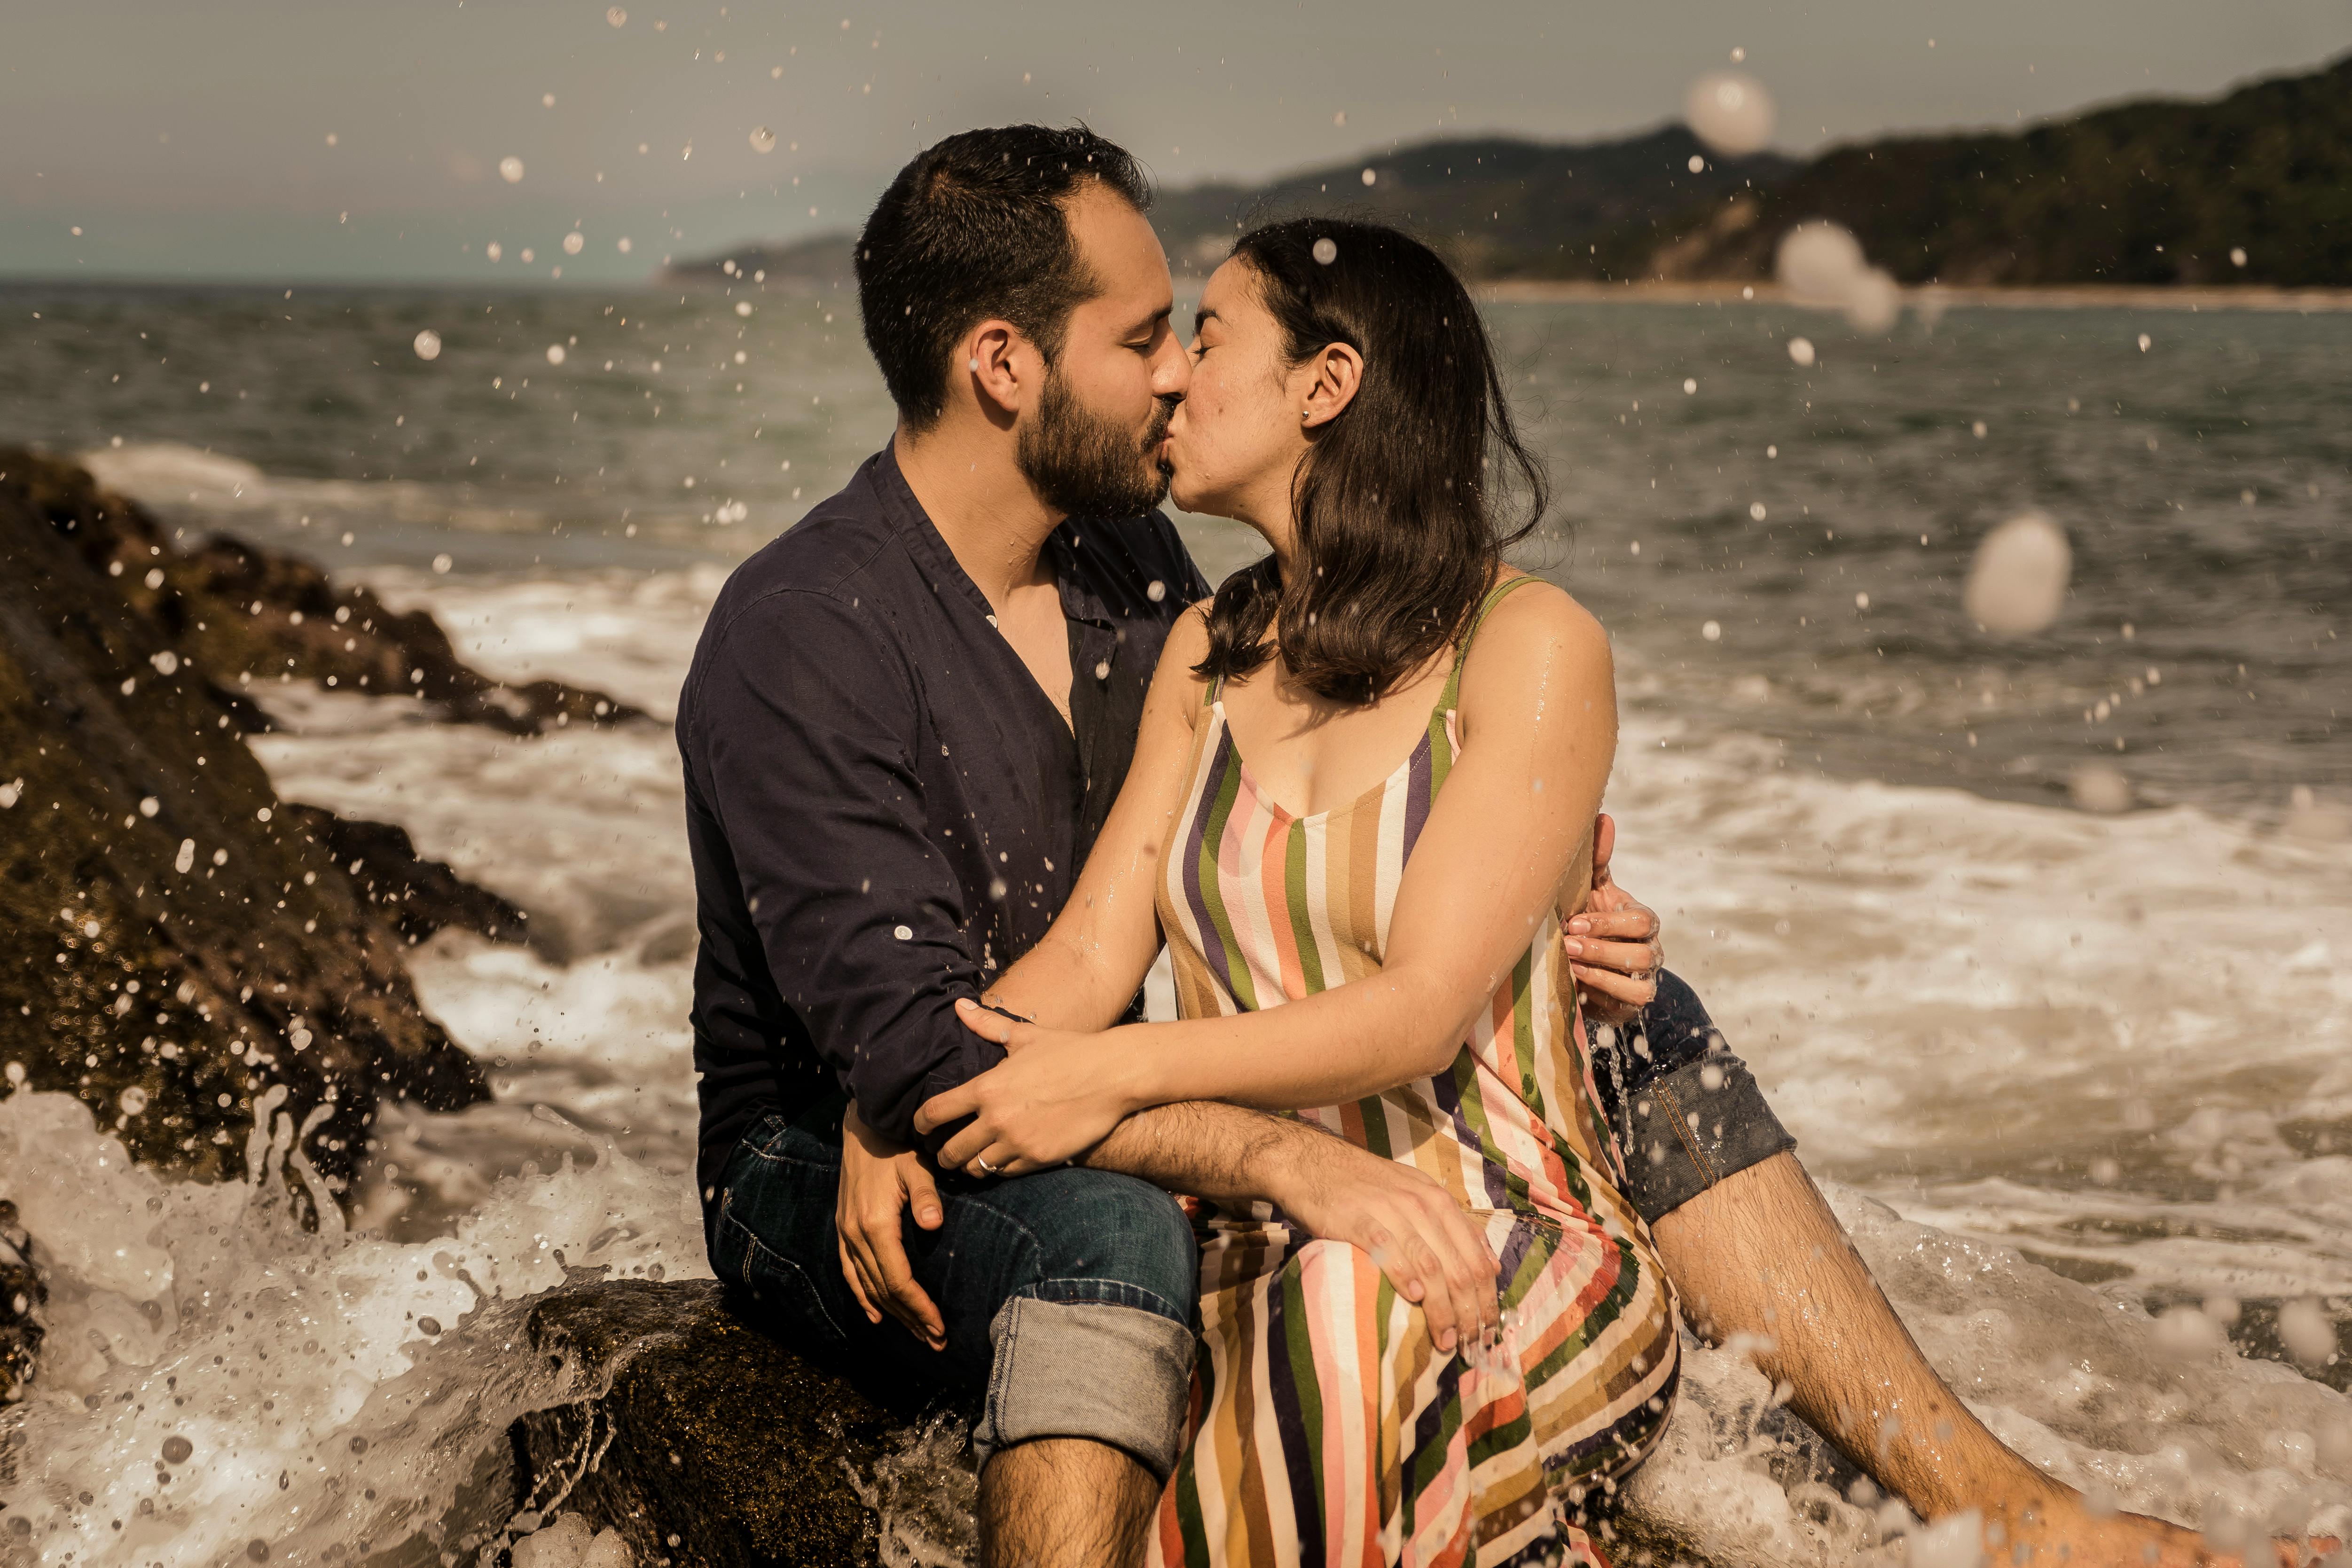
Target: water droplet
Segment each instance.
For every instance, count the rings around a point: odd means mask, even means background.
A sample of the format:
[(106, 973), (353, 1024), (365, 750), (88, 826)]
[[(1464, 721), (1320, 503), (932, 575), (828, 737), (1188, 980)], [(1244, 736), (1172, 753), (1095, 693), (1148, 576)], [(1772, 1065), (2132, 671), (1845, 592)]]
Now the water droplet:
[(1988, 426), (1985, 421), (1981, 420), (1972, 422), (1971, 432), (1974, 437), (1980, 439), (1984, 438), (1988, 432)]
[(453, 557), (445, 552), (435, 555), (431, 563), (433, 571), (437, 574), (446, 574), (452, 570), (454, 563)]
[(577, 230), (566, 234), (562, 243), (563, 250), (569, 255), (579, 255), (585, 246), (584, 236)]
[(1722, 634), (1719, 623), (1714, 620), (1708, 620), (1701, 626), (1701, 637), (1710, 643), (1719, 641)]
[(605, 15), (609, 24), (615, 28), (625, 26), (628, 18), (628, 12), (622, 6), (616, 5), (609, 7)]
[(1809, 339), (1801, 336), (1791, 338), (1787, 344), (1787, 351), (1791, 361), (1801, 368), (1808, 368), (1813, 365), (1816, 360), (1816, 350)]
[(1856, 609), (1865, 611), (1870, 607), (1870, 595), (1865, 592), (1857, 592), (1853, 598)]
[(509, 155), (502, 158), (499, 164), (499, 171), (502, 178), (509, 184), (520, 183), (524, 176), (525, 165), (520, 157)]
[(494, 263), (501, 259), (503, 252), (501, 244), (497, 241), (491, 241), (486, 247), (486, 257)]
[(1760, 522), (1766, 520), (1768, 513), (1765, 504), (1759, 501), (1750, 503), (1748, 513), (1752, 521)]
[(618, 238), (616, 242), (616, 249), (622, 254), (629, 254), (633, 248), (633, 242), (630, 237), (625, 236)]
[(1155, 579), (1147, 587), (1147, 598), (1153, 603), (1160, 603), (1165, 599), (1167, 589), (1163, 581)]
[(189, 1459), (193, 1453), (193, 1444), (185, 1436), (174, 1435), (165, 1439), (161, 1449), (162, 1458), (166, 1463), (175, 1465), (183, 1463)]
[(2233, 267), (2243, 268), (2247, 263), (2247, 253), (2243, 247), (2238, 247), (2231, 249), (2229, 255)]
[(2139, 351), (2145, 353), (2152, 347), (2152, 339), (2148, 333), (2140, 333), (2137, 341)]
[(1312, 256), (1318, 264), (1328, 265), (1335, 261), (1338, 251), (1336, 242), (1328, 237), (1317, 239), (1312, 246)]
[(1694, 153), (1689, 158), (1687, 162), (1688, 171), (1693, 174), (1697, 174), (1704, 171), (1706, 164), (1704, 155)]
[[(1694, 134), (1718, 154), (1738, 156), (1760, 151), (1770, 142), (1775, 123), (1775, 109), (1769, 95), (1754, 78), (1738, 71), (1715, 71), (1697, 78), (1685, 91), (1685, 116)], [(1705, 160), (1694, 157), (1690, 166), (1693, 173), (1701, 172)], [(1734, 51), (1735, 64), (1743, 57), (1743, 51)]]
[(1361, 173), (1361, 184), (1369, 188), (1376, 184), (1377, 176), (1375, 170), (1368, 166)]
[(1988, 534), (1978, 547), (1963, 593), (1963, 612), (1975, 623), (1998, 636), (2022, 636), (2039, 632), (2055, 621), (2062, 611), (2071, 574), (2071, 548), (2063, 531), (2043, 513), (2027, 512), (2010, 519)]
[(138, 809), (142, 816), (152, 818), (157, 815), (160, 809), (160, 801), (152, 795), (142, 798)]
[(2116, 814), (2127, 810), (2133, 803), (2134, 792), (2129, 780), (2116, 768), (2103, 763), (2088, 763), (2074, 768), (2069, 777), (2069, 794), (2074, 805), (2084, 810), (2102, 814)]
[(912, 934), (911, 928), (904, 924), (898, 924), (893, 928), (893, 934), (895, 939), (902, 942), (911, 940)]
[(1695, 395), (1697, 389), (1698, 384), (1696, 378), (1685, 378), (1682, 384), (1682, 388), (1685, 395)]
[(545, 352), (545, 356), (550, 365), (559, 365), (564, 363), (567, 356), (564, 344), (550, 344)]
[(751, 301), (745, 300), (738, 300), (734, 306), (735, 313), (740, 317), (749, 317), (753, 313), (754, 308)]
[(414, 351), (420, 359), (429, 362), (437, 358), (442, 352), (443, 341), (437, 332), (427, 329), (419, 331), (413, 341)]
[(750, 144), (753, 150), (763, 154), (772, 153), (777, 145), (777, 136), (772, 129), (763, 125), (754, 128), (750, 133)]
[(442, 1331), (442, 1326), (438, 1320), (431, 1316), (422, 1316), (417, 1321), (417, 1326), (420, 1331), (428, 1336), (438, 1336)]

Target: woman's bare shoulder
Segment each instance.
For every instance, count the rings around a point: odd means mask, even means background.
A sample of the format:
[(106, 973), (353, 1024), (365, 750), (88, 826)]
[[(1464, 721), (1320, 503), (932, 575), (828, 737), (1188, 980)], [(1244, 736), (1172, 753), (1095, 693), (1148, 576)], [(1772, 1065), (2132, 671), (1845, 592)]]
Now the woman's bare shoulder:
[[(1597, 658), (1605, 666), (1609, 658), (1609, 636), (1597, 617), (1565, 590), (1546, 580), (1529, 577), (1526, 586), (1514, 589), (1495, 604), (1473, 642), (1469, 665), (1515, 665), (1545, 652), (1580, 662)], [(1498, 651), (1505, 656), (1480, 660), (1479, 654)]]

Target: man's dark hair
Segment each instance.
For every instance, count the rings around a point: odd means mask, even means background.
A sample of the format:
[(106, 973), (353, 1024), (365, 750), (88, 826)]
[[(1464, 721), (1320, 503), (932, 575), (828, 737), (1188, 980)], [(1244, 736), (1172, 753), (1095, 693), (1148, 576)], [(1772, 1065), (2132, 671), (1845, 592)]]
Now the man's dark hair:
[(1097, 291), (1071, 235), (1064, 205), (1086, 180), (1097, 180), (1142, 212), (1151, 198), (1148, 180), (1131, 153), (1081, 125), (1067, 129), (1020, 125), (967, 132), (947, 138), (918, 155), (898, 174), (865, 225), (854, 257), (864, 334), (904, 423), (918, 432), (934, 424), (944, 410), (953, 345), (980, 321), (1001, 317), (1019, 329), (1049, 360), (1059, 352), (1070, 311)]

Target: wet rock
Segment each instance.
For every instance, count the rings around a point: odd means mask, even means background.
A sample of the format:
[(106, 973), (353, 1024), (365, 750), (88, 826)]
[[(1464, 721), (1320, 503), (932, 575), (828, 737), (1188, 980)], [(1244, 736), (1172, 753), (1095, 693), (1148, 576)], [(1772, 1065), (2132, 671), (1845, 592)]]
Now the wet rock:
[(438, 704), (450, 718), (523, 735), (581, 722), (602, 724), (644, 718), (638, 711), (603, 693), (549, 681), (502, 683), (464, 664), (428, 612), (394, 613), (364, 587), (336, 584), (317, 564), (217, 534), (184, 552), (146, 509), (100, 488), (86, 469), (25, 451), (0, 448), (0, 490), (48, 519), (91, 571), (106, 574), (127, 607), (149, 622), (181, 663), (194, 666), (219, 689), (237, 723), (251, 731), (268, 729), (268, 716), (247, 696), (256, 689), (299, 679), (375, 696), (404, 696)]
[(528, 913), (510, 901), (461, 878), (446, 863), (419, 856), (407, 831), (395, 825), (341, 817), (316, 806), (289, 803), (281, 815), (338, 862), (368, 900), (412, 945), (425, 941), (440, 930), (452, 927), (474, 931), (495, 940), (520, 941), (530, 934)]
[(45, 1331), (37, 1315), (47, 1300), (47, 1289), (40, 1277), (32, 1241), (21, 1226), (15, 1204), (0, 1198), (0, 1405), (22, 1399), (33, 1378), (37, 1352)]
[[(152, 521), (68, 466), (0, 449), (0, 1089), (29, 1085), (81, 1098), (142, 1162), (197, 1180), (241, 1174), (257, 1102), (284, 1086), (278, 1129), (331, 1192), (354, 1170), (382, 1096), (450, 1110), (488, 1097), (483, 1071), (421, 1010), (404, 965), (403, 903), (376, 903), (314, 815), (289, 811), (241, 738), (252, 706), (215, 678), (209, 637), (218, 601), (174, 591), (172, 575), (197, 569), (166, 552)], [(306, 1181), (290, 1194), (304, 1212), (315, 1201)]]
[(740, 1313), (719, 1283), (625, 1280), (552, 1291), (530, 1310), (527, 1331), (531, 1347), (599, 1390), (593, 1396), (525, 1417), (512, 1428), (514, 1510), (497, 1523), (533, 1525), (572, 1512), (594, 1531), (616, 1530), (639, 1566), (877, 1563), (877, 1516), (868, 1504), (877, 1468), (904, 1448), (909, 1407), (807, 1359)]

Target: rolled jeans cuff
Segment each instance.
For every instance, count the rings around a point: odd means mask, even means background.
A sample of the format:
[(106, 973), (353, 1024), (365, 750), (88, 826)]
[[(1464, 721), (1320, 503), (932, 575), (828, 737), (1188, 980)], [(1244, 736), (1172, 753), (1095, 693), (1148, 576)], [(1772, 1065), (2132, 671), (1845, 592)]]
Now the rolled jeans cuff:
[(991, 1322), (994, 1355), (982, 1413), (971, 1434), (975, 1455), (982, 1467), (997, 1450), (1040, 1437), (1076, 1437), (1117, 1447), (1147, 1466), (1163, 1483), (1173, 1470), (1181, 1447), (1196, 1341), (1188, 1323), (1148, 1307), (1019, 1296), (1006, 1301)]
[(1652, 1223), (1724, 1178), (1795, 1146), (1796, 1142), (1773, 1113), (1745, 1064), (1729, 1052), (1716, 1051), (1665, 1074), (1633, 1091), (1626, 1119), (1626, 1195), (1645, 1220)]

